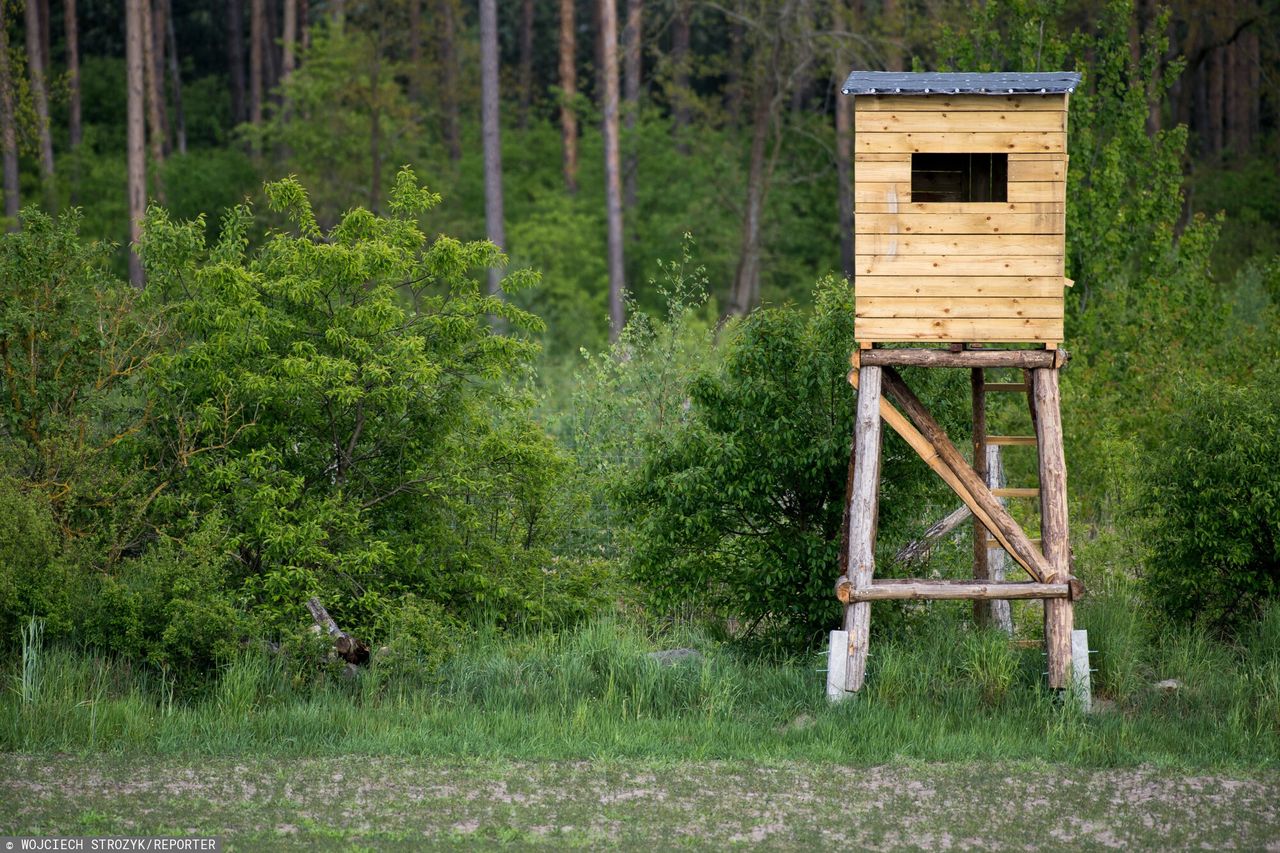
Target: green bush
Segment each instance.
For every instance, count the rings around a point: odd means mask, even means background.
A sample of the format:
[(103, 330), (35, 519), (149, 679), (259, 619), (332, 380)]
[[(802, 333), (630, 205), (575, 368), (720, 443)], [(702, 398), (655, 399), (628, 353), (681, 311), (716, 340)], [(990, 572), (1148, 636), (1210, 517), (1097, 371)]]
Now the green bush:
[[(726, 330), (721, 352), (687, 386), (687, 418), (647, 437), (645, 461), (623, 492), (622, 503), (639, 525), (631, 570), (659, 607), (697, 606), (709, 615), (734, 616), (793, 646), (813, 641), (835, 624), (840, 610), (832, 589), (838, 575), (846, 477), (856, 396), (847, 383), (849, 349), (854, 341), (852, 297), (846, 282), (829, 278), (818, 286), (813, 313), (789, 307), (758, 310)], [(926, 511), (941, 484), (906, 445), (890, 434), (883, 452), (881, 539), (890, 543)], [(952, 403), (959, 398), (945, 383), (964, 378), (925, 370), (907, 380), (947, 424), (963, 415)]]
[(97, 580), (91, 601), (82, 617), (81, 638), (98, 648), (138, 660), (146, 660), (188, 678), (196, 678), (230, 658), (239, 645), (245, 622), (228, 586), (231, 547), (220, 516), (214, 513), (204, 519), (183, 542), (162, 541), (137, 558), (124, 560)]
[(42, 494), (25, 492), (19, 483), (7, 477), (0, 477), (0, 649), (8, 649), (17, 645), (20, 627), (32, 616), (45, 620), (52, 634), (63, 633), (70, 627), (67, 603), (67, 588), (62, 576), (62, 564), (57, 560), (60, 538), (54, 516)]
[(1144, 580), (1154, 601), (1171, 617), (1185, 621), (1201, 620), (1218, 628), (1235, 628), (1256, 617), (1265, 602), (1280, 595), (1280, 437), (1280, 372), (1272, 367), (1247, 385), (1237, 386), (1197, 381), (1181, 396), (1165, 446), (1151, 460), (1147, 482), (1149, 507), (1154, 517), (1154, 541)]

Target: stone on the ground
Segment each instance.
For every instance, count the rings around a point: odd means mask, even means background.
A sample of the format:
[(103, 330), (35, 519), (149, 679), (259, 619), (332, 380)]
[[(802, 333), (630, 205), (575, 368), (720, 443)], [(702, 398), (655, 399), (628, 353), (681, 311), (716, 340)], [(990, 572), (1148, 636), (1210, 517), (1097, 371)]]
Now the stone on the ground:
[(1163, 693), (1175, 693), (1183, 687), (1182, 683), (1176, 679), (1167, 679), (1155, 683), (1152, 687), (1156, 690)]

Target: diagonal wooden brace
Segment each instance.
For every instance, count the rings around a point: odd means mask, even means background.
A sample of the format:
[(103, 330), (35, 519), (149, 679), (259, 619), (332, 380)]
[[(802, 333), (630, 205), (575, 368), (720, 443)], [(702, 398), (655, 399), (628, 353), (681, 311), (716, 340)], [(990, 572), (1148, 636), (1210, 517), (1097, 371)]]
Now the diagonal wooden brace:
[[(991, 533), (1001, 546), (1038, 582), (1044, 582), (1049, 575), (1043, 556), (955, 448), (940, 427), (892, 368), (886, 368), (884, 374), (884, 391), (901, 404), (900, 394), (903, 390), (915, 406), (903, 405), (904, 409), (923, 415), (932, 430), (954, 457), (962, 471), (946, 461), (945, 449), (925, 434), (887, 400), (880, 400), (880, 415), (956, 494)], [(849, 374), (849, 382), (857, 388), (857, 369)], [(963, 470), (969, 472), (970, 478), (963, 478)]]

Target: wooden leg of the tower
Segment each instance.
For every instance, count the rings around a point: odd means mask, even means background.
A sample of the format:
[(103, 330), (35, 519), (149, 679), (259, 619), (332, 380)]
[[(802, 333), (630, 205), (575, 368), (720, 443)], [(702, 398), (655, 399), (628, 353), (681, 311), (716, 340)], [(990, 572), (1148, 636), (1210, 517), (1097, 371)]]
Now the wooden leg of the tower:
[[(973, 466), (975, 471), (984, 482), (988, 480), (986, 445), (987, 426), (986, 409), (986, 396), (984, 370), (979, 367), (971, 368), (972, 404), (972, 424)], [(991, 580), (988, 556), (988, 540), (986, 527), (976, 515), (973, 519), (973, 576), (975, 580)], [(981, 627), (991, 624), (991, 601), (975, 600), (973, 604), (974, 618), (977, 625)]]
[[(849, 524), (847, 574), (855, 590), (870, 587), (874, 570), (874, 552), (877, 527), (881, 448), (881, 417), (880, 408), (882, 381), (881, 367), (863, 366), (859, 368), (858, 394), (855, 427), (855, 463), (849, 510)], [(859, 691), (864, 683), (867, 663), (870, 620), (870, 602), (860, 601), (845, 606), (844, 629), (847, 634), (848, 654), (845, 672), (845, 691)]]
[[(1043, 553), (1054, 574), (1048, 581), (1064, 583), (1070, 576), (1070, 558), (1066, 482), (1066, 471), (1061, 414), (1058, 370), (1054, 368), (1038, 368), (1032, 371), (1032, 395), (1035, 426), (1038, 446), (1041, 511), (1041, 534)], [(1046, 599), (1044, 624), (1049, 688), (1062, 691), (1069, 687), (1072, 655), (1073, 605), (1071, 599)]]

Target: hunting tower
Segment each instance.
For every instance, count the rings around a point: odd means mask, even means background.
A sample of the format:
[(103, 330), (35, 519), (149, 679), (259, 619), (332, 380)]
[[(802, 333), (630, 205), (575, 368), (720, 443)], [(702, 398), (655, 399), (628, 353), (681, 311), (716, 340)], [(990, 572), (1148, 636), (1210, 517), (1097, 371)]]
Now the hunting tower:
[[(1080, 80), (1075, 73), (911, 73), (854, 71), (841, 89), (854, 98), (855, 344), (850, 380), (859, 390), (847, 510), (848, 536), (836, 593), (845, 606), (844, 631), (833, 632), (828, 678), (828, 693), (835, 699), (861, 688), (865, 674), (871, 601), (894, 599), (972, 599), (979, 619), (989, 619), (993, 601), (1044, 599), (1049, 687), (1064, 690), (1072, 678), (1072, 602), (1083, 590), (1071, 573), (1058, 375), (1068, 356), (1058, 345), (1064, 340), (1064, 267), (1068, 97)], [(961, 499), (974, 520), (974, 580), (874, 580), (881, 419), (897, 431)], [(973, 392), (972, 462), (967, 461), (895, 369), (907, 366), (968, 368)], [(1026, 435), (987, 435), (987, 393), (1026, 393), (1031, 426)], [(1007, 489), (990, 462), (1001, 446), (1037, 447), (1039, 486)], [(1040, 541), (1030, 539), (1006, 509), (1009, 497), (1039, 499)], [(990, 572), (993, 552), (1007, 553), (1031, 580), (1008, 582)], [(1019, 381), (987, 381), (987, 369), (1016, 370)], [(1077, 678), (1087, 677), (1087, 662), (1076, 666)]]

